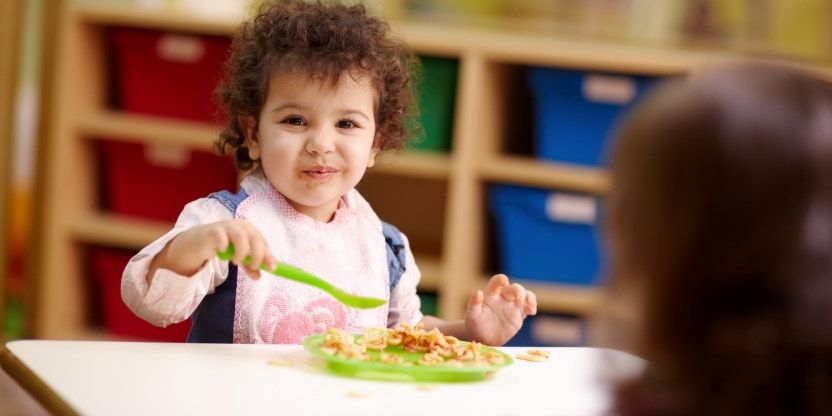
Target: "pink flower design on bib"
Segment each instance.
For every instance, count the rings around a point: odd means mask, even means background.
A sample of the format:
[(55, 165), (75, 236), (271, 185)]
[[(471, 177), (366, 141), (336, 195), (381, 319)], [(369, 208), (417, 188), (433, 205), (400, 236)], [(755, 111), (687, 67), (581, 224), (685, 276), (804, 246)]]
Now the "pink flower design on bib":
[(316, 299), (308, 303), (300, 310), (288, 311), (288, 302), (282, 293), (274, 293), (267, 300), (260, 315), (260, 322), (259, 329), (261, 338), (269, 342), (279, 344), (300, 344), (307, 336), (325, 332), (330, 328), (346, 329), (346, 311), (344, 306), (332, 298), (324, 297)]

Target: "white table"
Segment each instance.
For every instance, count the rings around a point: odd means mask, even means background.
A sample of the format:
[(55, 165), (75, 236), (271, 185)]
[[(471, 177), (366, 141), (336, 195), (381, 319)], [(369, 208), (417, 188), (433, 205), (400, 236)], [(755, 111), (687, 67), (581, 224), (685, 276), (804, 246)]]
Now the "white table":
[[(517, 361), (484, 381), (466, 383), (424, 384), (363, 380), (330, 375), (322, 362), (297, 345), (246, 345), (24, 340), (9, 342), (3, 349), (0, 363), (4, 369), (47, 408), (59, 414), (108, 415), (256, 415), (260, 414), (307, 415), (472, 415), (603, 415), (609, 404), (606, 369), (617, 368), (619, 372), (634, 373), (642, 368), (643, 362), (634, 356), (617, 351), (589, 348), (547, 348), (552, 357), (544, 362)], [(527, 348), (503, 347), (503, 351), (513, 356), (526, 352)]]

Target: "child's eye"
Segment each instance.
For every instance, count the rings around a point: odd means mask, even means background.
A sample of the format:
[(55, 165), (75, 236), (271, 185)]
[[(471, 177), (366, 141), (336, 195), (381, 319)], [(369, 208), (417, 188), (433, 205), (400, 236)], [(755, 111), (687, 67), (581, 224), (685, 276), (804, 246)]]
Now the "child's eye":
[(301, 117), (295, 116), (290, 116), (285, 118), (280, 122), (296, 126), (304, 126), (306, 125), (306, 121)]
[(340, 128), (346, 129), (350, 129), (358, 127), (358, 126), (353, 120), (347, 119), (343, 119), (345, 120), (341, 120), (337, 123), (337, 127)]

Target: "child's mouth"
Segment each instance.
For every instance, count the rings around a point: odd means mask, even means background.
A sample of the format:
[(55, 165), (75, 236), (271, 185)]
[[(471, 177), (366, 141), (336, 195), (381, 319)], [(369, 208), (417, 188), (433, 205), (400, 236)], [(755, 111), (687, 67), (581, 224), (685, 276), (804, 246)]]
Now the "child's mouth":
[(328, 167), (315, 167), (315, 168), (303, 170), (303, 173), (308, 176), (315, 179), (323, 179), (328, 178), (332, 176), (338, 172), (338, 170), (334, 168)]

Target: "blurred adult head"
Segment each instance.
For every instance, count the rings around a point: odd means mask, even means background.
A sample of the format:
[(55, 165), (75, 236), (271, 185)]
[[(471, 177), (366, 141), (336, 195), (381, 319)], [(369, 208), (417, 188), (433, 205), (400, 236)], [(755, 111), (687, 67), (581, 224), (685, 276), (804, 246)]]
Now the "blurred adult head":
[(687, 78), (666, 83), (653, 92), (623, 123), (617, 135), (611, 162), (612, 187), (608, 208), (607, 233), (611, 259), (611, 293), (630, 300), (635, 323), (631, 348), (650, 363), (642, 376), (619, 386), (616, 405), (620, 414), (762, 415), (767, 414), (832, 414), (832, 85), (809, 73), (775, 64), (745, 63), (708, 69)]

